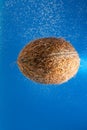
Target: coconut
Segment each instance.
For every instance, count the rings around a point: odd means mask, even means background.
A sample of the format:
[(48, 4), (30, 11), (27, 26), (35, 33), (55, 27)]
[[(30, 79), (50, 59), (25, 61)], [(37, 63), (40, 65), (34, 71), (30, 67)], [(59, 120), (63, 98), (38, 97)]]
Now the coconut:
[(80, 59), (78, 54), (74, 47), (68, 42), (65, 39), (61, 38), (50, 37), (48, 38), (43, 38), (37, 39), (33, 41), (32, 41), (23, 48), (18, 57), (17, 61), (19, 68), (24, 75), (30, 79), (37, 82), (45, 84), (60, 84), (65, 82), (72, 78), (77, 72), (80, 64)]

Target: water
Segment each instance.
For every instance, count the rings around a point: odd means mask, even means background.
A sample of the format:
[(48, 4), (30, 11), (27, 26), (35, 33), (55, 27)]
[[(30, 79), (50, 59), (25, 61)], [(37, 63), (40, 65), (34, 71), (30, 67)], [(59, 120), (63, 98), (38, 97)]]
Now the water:
[[(87, 77), (87, 55), (86, 57), (87, 49), (87, 43), (86, 45), (87, 37), (87, 1), (83, 0), (68, 0), (70, 1), (64, 0), (40, 0), (42, 1), (36, 0), (3, 0), (1, 4), (0, 14), (1, 18), (0, 25), (0, 38), (1, 36), (0, 48), (1, 68), (0, 72), (1, 76), (0, 99), (1, 97), (0, 104), (0, 129), (3, 130), (36, 130), (78, 130), (76, 129), (83, 130), (87, 130)], [(80, 56), (81, 62), (80, 68), (78, 74), (73, 78), (66, 83), (61, 85), (46, 85), (38, 84), (29, 80), (25, 77), (22, 74), (19, 70), (16, 62), (18, 55), (20, 51), (26, 44), (32, 40), (39, 38), (46, 37), (52, 37), (50, 36), (60, 37), (64, 37), (67, 41), (71, 42), (78, 52)]]

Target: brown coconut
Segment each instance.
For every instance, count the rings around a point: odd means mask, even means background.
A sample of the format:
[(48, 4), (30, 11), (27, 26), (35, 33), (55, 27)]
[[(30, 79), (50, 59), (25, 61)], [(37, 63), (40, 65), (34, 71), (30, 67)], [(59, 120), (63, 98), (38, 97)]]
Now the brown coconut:
[(20, 69), (23, 74), (30, 79), (37, 82), (45, 84), (60, 84), (67, 81), (73, 77), (77, 72), (80, 64), (80, 60), (78, 54), (74, 48), (70, 43), (66, 41), (62, 38), (55, 38), (52, 37), (48, 38), (43, 38), (32, 41), (24, 47), (22, 51), (20, 53), (18, 57), (18, 58), (17, 62)]

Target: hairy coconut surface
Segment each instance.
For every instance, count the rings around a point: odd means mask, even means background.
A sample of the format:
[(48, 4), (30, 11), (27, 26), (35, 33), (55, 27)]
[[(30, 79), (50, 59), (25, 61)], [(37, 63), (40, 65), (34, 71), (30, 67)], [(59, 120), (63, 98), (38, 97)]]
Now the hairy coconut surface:
[(32, 41), (24, 47), (24, 48), (20, 53), (18, 57), (18, 58), (17, 62), (19, 67), (23, 74), (32, 80), (40, 83), (49, 84), (60, 84), (67, 81), (74, 76), (77, 72), (80, 64), (80, 60), (78, 54), (72, 45), (68, 42), (62, 38), (57, 38), (51, 37), (49, 38), (42, 38)]

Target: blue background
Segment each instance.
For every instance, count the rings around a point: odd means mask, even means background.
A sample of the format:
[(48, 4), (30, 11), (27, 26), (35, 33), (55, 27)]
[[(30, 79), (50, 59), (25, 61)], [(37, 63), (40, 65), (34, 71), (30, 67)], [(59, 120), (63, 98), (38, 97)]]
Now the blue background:
[[(5, 0), (1, 0), (0, 7), (0, 35), (1, 39), (0, 46), (0, 56), (1, 60), (0, 67), (0, 130), (87, 130), (87, 0)], [(23, 76), (23, 75), (19, 70), (16, 62), (18, 55), (20, 51), (26, 44), (32, 40), (42, 37), (50, 37), (48, 36), (62, 37), (71, 42), (78, 52), (81, 60), (80, 68), (76, 76), (74, 77), (66, 83), (59, 85), (45, 85), (36, 83), (30, 80)]]

